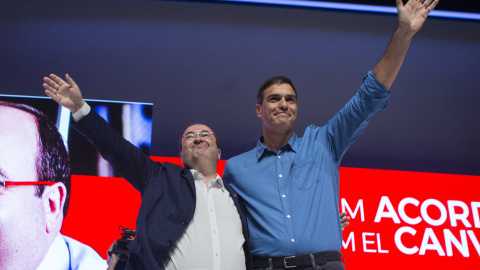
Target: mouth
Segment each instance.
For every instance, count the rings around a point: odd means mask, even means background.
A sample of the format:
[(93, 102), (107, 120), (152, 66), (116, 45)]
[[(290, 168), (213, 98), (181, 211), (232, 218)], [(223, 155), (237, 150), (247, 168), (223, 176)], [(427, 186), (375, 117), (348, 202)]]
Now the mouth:
[(276, 116), (286, 115), (287, 116), (291, 116), (291, 114), (287, 112), (280, 112), (273, 114)]
[(208, 146), (208, 144), (204, 142), (203, 142), (196, 144), (192, 144), (192, 149), (200, 149), (207, 148)]

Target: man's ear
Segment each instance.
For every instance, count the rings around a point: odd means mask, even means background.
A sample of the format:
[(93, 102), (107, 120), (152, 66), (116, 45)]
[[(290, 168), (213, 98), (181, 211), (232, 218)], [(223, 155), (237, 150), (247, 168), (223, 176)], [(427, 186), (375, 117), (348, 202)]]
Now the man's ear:
[(260, 104), (256, 104), (256, 109), (257, 117), (261, 118), (262, 117), (261, 112), (261, 105)]
[(222, 150), (218, 149), (218, 160), (220, 160), (221, 156), (221, 151)]
[(60, 231), (63, 221), (63, 210), (67, 194), (66, 188), (64, 184), (59, 182), (51, 186), (46, 186), (42, 196), (42, 202), (44, 209), (46, 221), (46, 229), (47, 233), (55, 232), (56, 231)]

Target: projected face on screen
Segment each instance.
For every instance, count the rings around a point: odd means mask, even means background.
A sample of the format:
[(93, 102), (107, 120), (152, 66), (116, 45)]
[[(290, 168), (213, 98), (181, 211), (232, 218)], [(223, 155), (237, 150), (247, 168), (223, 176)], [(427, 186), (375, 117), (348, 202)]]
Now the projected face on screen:
[[(39, 135), (37, 127), (37, 122), (32, 114), (16, 108), (5, 106), (0, 103), (0, 162), (0, 181), (4, 184), (0, 188), (0, 239), (1, 243), (0, 256), (0, 269), (35, 269), (42, 261), (51, 243), (49, 232), (60, 228), (63, 217), (62, 211), (66, 189), (61, 182), (63, 194), (59, 196), (57, 201), (50, 205), (50, 191), (40, 194), (34, 182), (38, 183), (37, 166), (39, 152)], [(49, 207), (53, 205), (58, 209), (52, 211)], [(51, 213), (57, 214), (58, 218), (52, 218)], [(21, 181), (25, 185), (14, 185)]]
[[(70, 265), (82, 264), (100, 266), (86, 269), (104, 269), (107, 265), (98, 254), (85, 245), (66, 236), (76, 236), (78, 230), (83, 231), (81, 222), (65, 235), (61, 234), (70, 200), (71, 176), (71, 154), (82, 164), (92, 163), (94, 168), (99, 168), (102, 163), (99, 156), (91, 159), (84, 156), (85, 151), (82, 142), (75, 140), (75, 136), (69, 136), (70, 112), (60, 107), (50, 99), (35, 97), (0, 95), (0, 248), (0, 269), (50, 269), (51, 263)], [(151, 104), (128, 103), (100, 101), (89, 101), (95, 109), (133, 143), (149, 153), (151, 138)], [(80, 191), (77, 196), (77, 213), (70, 211), (69, 216), (75, 216), (88, 198), (83, 197)], [(100, 170), (94, 170), (86, 172), (76, 171), (81, 175), (96, 175)], [(76, 257), (68, 256), (75, 251)], [(67, 145), (72, 146), (67, 153)]]

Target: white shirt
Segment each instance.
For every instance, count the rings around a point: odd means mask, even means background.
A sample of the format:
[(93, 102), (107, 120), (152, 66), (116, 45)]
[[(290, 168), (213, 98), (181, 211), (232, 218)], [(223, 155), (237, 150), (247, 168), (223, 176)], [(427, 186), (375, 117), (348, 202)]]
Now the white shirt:
[(105, 260), (103, 260), (97, 252), (90, 247), (80, 242), (66, 236), (64, 236), (59, 233), (56, 237), (49, 249), (45, 257), (37, 270), (101, 270), (105, 270), (108, 266)]
[(245, 269), (245, 258), (243, 246), (245, 240), (243, 234), (241, 221), (236, 207), (229, 193), (225, 188), (222, 179), (217, 175), (216, 179), (210, 180), (207, 188), (203, 175), (199, 172), (195, 170), (191, 170), (195, 180), (196, 200), (196, 206), (194, 216), (191, 222), (185, 231), (176, 243), (170, 254), (171, 259), (166, 266), (165, 270), (206, 270)]

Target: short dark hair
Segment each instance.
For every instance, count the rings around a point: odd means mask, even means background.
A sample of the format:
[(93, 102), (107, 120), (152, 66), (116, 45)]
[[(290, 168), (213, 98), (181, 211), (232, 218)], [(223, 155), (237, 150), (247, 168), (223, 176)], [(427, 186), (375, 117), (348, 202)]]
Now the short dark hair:
[(297, 92), (291, 80), (288, 78), (284, 76), (275, 76), (267, 80), (262, 84), (257, 93), (257, 104), (263, 104), (263, 98), (264, 91), (272, 85), (289, 84), (292, 88), (294, 90), (295, 96), (297, 96)]
[[(34, 117), (37, 126), (38, 136), (38, 153), (36, 159), (36, 172), (38, 181), (50, 181), (61, 182), (66, 186), (67, 192), (63, 212), (64, 217), (66, 216), (69, 204), (71, 180), (69, 156), (63, 140), (54, 123), (42, 112), (37, 109), (25, 104), (16, 103), (12, 102), (0, 101), (0, 106), (8, 107), (20, 110), (28, 113)], [(40, 185), (36, 185), (35, 194), (37, 197), (41, 197), (46, 186)]]

